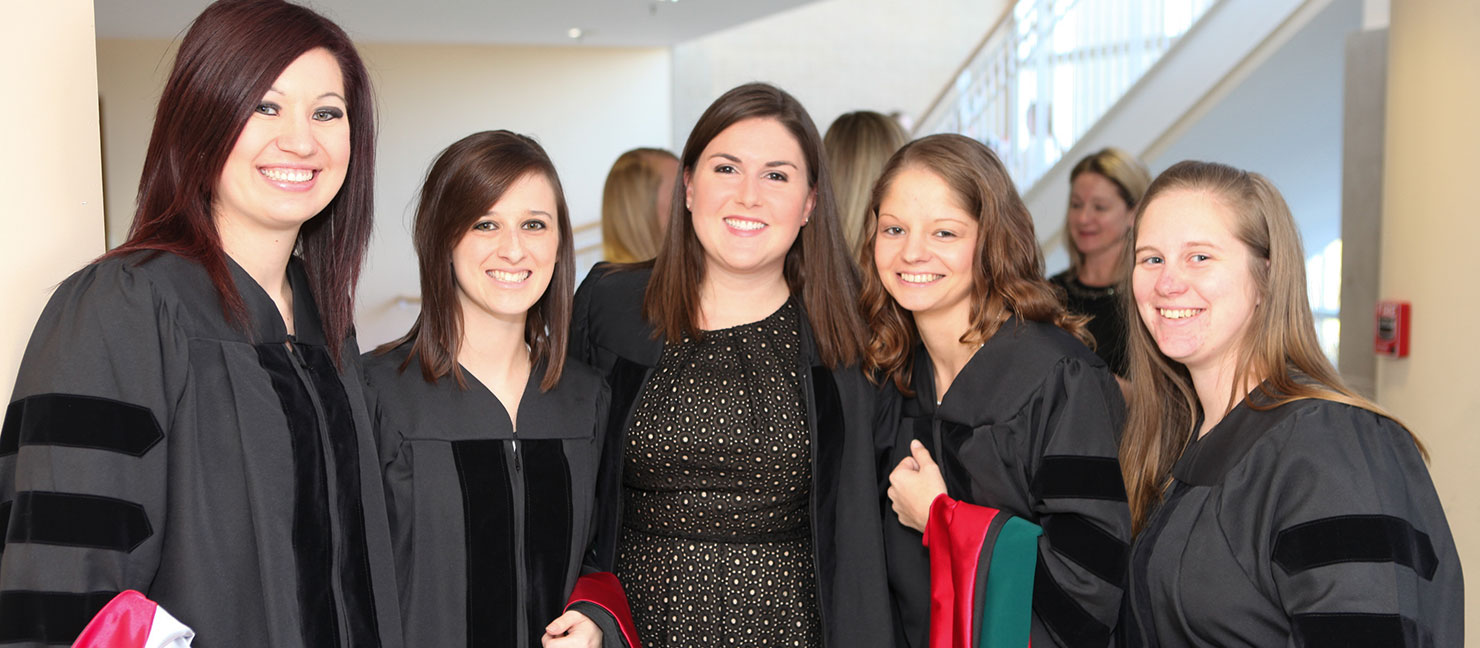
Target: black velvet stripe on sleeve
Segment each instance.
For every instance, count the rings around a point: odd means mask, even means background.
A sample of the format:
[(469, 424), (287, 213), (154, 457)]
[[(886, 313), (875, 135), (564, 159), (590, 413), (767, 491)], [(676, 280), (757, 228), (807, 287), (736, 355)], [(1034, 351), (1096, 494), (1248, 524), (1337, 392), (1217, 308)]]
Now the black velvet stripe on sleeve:
[(466, 617), (467, 645), (471, 648), (509, 644), (517, 632), (517, 583), (513, 507), (510, 477), (503, 449), (503, 442), (498, 440), (453, 441), (452, 446), (464, 502), (467, 603)]
[(1031, 489), (1042, 499), (1066, 498), (1095, 499), (1123, 502), (1127, 501), (1122, 474), (1117, 459), (1109, 457), (1063, 456), (1045, 456), (1032, 480)]
[(163, 433), (153, 414), (148, 408), (112, 399), (56, 393), (34, 395), (11, 403), (8, 408), (0, 435), (0, 456), (16, 453), (21, 445), (49, 445), (97, 449), (135, 456), (141, 456), (163, 439)]
[(528, 440), (520, 443), (520, 452), (524, 453), (526, 562), (528, 566), (530, 603), (526, 607), (531, 635), (559, 616), (565, 606), (566, 598), (564, 588), (572, 544), (572, 491), (570, 471), (561, 439)]
[(257, 345), (259, 363), (270, 375), (273, 387), (281, 402), (288, 429), (293, 458), (294, 488), (292, 544), (297, 568), (297, 596), (301, 612), (303, 640), (306, 646), (339, 646), (337, 607), (332, 589), (333, 573), (333, 556), (324, 452), (319, 437), (317, 416), (310, 396), (293, 366), (294, 361), (282, 344)]
[(138, 503), (102, 496), (36, 491), (24, 491), (16, 494), (12, 510), (17, 523), (8, 526), (7, 535), (9, 542), (43, 544), (91, 548), (127, 552), (135, 548), (153, 534), (145, 508)]
[(1122, 540), (1101, 529), (1082, 517), (1076, 515), (1058, 514), (1044, 520), (1043, 528), (1054, 550), (1111, 584), (1122, 588), (1125, 579), (1128, 547)]
[(0, 644), (15, 642), (28, 642), (58, 644), (71, 644), (91, 620), (119, 592), (107, 591), (77, 593), (23, 591), (0, 591)]
[(1394, 614), (1329, 613), (1325, 614), (1297, 614), (1292, 617), (1292, 626), (1295, 637), (1294, 645), (1310, 648), (1385, 648), (1397, 646), (1427, 647), (1433, 645), (1432, 638), (1421, 637), (1415, 624)]
[(360, 468), (359, 439), (347, 393), (326, 348), (321, 346), (300, 344), (299, 349), (305, 358), (324, 413), (327, 427), (327, 438), (332, 455), (341, 540), (338, 555), (340, 585), (350, 646), (373, 648), (381, 645), (372, 586), (364, 517)]
[(3, 553), (8, 535), (8, 529), (13, 502), (11, 501), (0, 502), (0, 554), (4, 554)]
[(1061, 644), (1072, 648), (1083, 647), (1104, 647), (1109, 640), (1111, 629), (1098, 621), (1082, 608), (1053, 578), (1040, 557), (1036, 569), (1033, 596), (1033, 609), (1045, 626), (1059, 639)]
[(1410, 567), (1426, 580), (1432, 580), (1439, 564), (1429, 535), (1419, 531), (1404, 519), (1383, 515), (1352, 515), (1325, 518), (1304, 523), (1282, 530), (1277, 535), (1273, 552), (1273, 561), (1290, 574), (1326, 565), (1349, 562), (1392, 562)]

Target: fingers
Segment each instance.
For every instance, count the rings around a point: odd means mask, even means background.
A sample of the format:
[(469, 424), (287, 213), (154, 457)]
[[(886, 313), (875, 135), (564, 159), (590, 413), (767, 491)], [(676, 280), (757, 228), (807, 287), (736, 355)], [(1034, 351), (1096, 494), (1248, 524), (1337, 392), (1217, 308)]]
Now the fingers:
[(570, 632), (573, 627), (582, 621), (587, 621), (587, 618), (582, 614), (574, 610), (567, 611), (547, 625), (545, 629), (546, 634), (555, 637), (560, 637)]

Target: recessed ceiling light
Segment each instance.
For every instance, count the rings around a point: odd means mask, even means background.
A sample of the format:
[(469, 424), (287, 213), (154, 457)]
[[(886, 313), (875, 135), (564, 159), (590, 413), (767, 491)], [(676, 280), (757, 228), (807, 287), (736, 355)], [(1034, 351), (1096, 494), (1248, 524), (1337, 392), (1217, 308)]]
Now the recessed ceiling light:
[(580, 39), (584, 33), (582, 29), (577, 27), (572, 27), (567, 31), (567, 36), (572, 39)]

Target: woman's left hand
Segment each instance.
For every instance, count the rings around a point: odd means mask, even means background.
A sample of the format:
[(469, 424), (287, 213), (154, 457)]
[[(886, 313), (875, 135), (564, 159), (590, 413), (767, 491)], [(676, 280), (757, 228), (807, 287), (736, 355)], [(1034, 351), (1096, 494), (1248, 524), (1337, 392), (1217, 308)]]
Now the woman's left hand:
[(602, 641), (601, 629), (585, 615), (575, 610), (569, 610), (546, 626), (545, 633), (541, 640), (543, 648), (600, 648)]
[(917, 531), (924, 531), (931, 504), (940, 495), (946, 492), (946, 487), (939, 467), (921, 442), (913, 440), (910, 447), (912, 456), (904, 458), (890, 474), (890, 486), (886, 492), (902, 524)]

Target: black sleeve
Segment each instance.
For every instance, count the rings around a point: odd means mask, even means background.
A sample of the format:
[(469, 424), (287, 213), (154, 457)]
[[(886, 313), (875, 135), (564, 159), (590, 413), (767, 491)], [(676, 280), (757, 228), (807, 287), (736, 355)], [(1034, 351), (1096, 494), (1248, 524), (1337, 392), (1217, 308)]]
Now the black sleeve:
[[(1290, 619), (1290, 646), (1457, 646), (1463, 643), (1463, 583), (1459, 559), (1445, 514), (1424, 462), (1408, 432), (1386, 418), (1351, 406), (1324, 403), (1300, 413), (1289, 439), (1271, 460), (1273, 471), (1255, 470), (1231, 473), (1229, 482), (1266, 480), (1268, 496), (1248, 501), (1223, 501), (1218, 518), (1229, 538), (1252, 537), (1252, 541), (1233, 541), (1254, 579), (1270, 588)], [(1259, 484), (1229, 484), (1227, 491)]]
[(0, 529), (9, 518), (0, 562), (0, 641), (29, 645), (71, 642), (99, 608), (124, 588), (147, 591), (159, 566), (165, 526), (172, 415), (183, 394), (189, 342), (173, 323), (174, 309), (159, 298), (153, 285), (118, 262), (87, 267), (62, 284), (42, 313), (25, 353), (0, 437)]
[(614, 571), (617, 547), (620, 536), (621, 478), (621, 457), (622, 445), (611, 438), (606, 432), (610, 406), (610, 390), (603, 380), (596, 402), (594, 424), (597, 428), (594, 435), (600, 447), (598, 469), (595, 482), (595, 504), (592, 525), (592, 534), (581, 573)]
[(1044, 533), (1039, 539), (1039, 557), (1033, 595), (1034, 613), (1060, 646), (1107, 646), (1118, 615), (1124, 583), (1130, 537), (1129, 511), (1118, 461), (1117, 442), (1124, 409), (1119, 390), (1110, 374), (1083, 361), (1068, 359), (1061, 361), (1036, 401), (1029, 406), (1030, 416), (1019, 417), (1013, 424), (1035, 426), (1035, 433), (1027, 435), (1036, 445), (1029, 488), (1032, 509)]
[(611, 268), (606, 262), (594, 265), (578, 288), (574, 296), (568, 346), (568, 357), (597, 367), (591, 340), (590, 305), (600, 279)]

